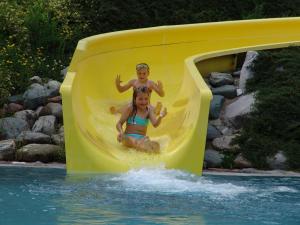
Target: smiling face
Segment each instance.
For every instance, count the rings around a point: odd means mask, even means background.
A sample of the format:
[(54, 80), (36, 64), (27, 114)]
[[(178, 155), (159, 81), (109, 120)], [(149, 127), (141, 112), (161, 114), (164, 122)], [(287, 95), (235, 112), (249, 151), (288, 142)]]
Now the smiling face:
[(143, 110), (145, 110), (149, 104), (149, 94), (144, 92), (141, 92), (137, 94), (135, 101), (135, 103), (138, 109)]
[(138, 70), (137, 71), (138, 80), (143, 83), (147, 81), (148, 79), (149, 74), (149, 70), (146, 68), (142, 68)]

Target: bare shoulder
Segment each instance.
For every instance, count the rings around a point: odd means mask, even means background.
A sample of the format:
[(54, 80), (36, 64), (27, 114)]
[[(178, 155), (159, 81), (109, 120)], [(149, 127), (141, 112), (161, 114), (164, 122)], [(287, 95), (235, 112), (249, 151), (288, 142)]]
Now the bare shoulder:
[(134, 85), (137, 80), (138, 79), (132, 79), (127, 82), (130, 83), (132, 85)]
[(146, 81), (148, 82), (147, 86), (152, 88), (155, 87), (156, 83), (154, 81), (150, 80)]
[(131, 103), (129, 103), (124, 110), (124, 112), (129, 114), (133, 111), (133, 107)]

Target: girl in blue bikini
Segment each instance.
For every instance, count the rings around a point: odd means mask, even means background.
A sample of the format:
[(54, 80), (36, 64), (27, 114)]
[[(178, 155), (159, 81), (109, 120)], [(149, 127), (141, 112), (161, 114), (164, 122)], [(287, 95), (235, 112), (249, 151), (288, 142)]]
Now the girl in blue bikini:
[[(123, 143), (125, 146), (137, 149), (138, 150), (155, 152), (159, 152), (160, 148), (159, 143), (150, 140), (146, 135), (147, 130), (147, 126), (150, 121), (154, 127), (159, 126), (163, 117), (165, 117), (167, 113), (166, 108), (163, 109), (158, 116), (155, 113), (153, 107), (149, 107), (150, 103), (149, 101), (150, 95), (149, 89), (145, 85), (134, 89), (132, 104), (128, 105), (122, 113), (121, 117), (116, 126), (118, 132), (118, 141)], [(124, 133), (123, 129), (123, 125), (126, 121), (126, 128)]]

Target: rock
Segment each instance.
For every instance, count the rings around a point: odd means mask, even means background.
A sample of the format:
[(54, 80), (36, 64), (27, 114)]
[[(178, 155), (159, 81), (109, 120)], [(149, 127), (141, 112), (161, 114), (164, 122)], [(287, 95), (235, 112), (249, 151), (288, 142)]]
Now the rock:
[(221, 131), (222, 135), (229, 136), (233, 134), (234, 132), (235, 131), (230, 128), (225, 126), (222, 127), (221, 126), (219, 130)]
[(14, 157), (16, 149), (16, 145), (14, 140), (10, 139), (8, 140), (6, 140), (0, 141), (0, 160), (14, 160)]
[(209, 78), (209, 81), (211, 85), (215, 87), (219, 87), (224, 85), (233, 84), (233, 78), (231, 74), (226, 73), (212, 72)]
[(258, 54), (256, 51), (248, 51), (246, 55), (246, 57), (243, 65), (241, 71), (240, 75), (239, 88), (243, 90), (244, 93), (245, 91), (246, 81), (250, 78), (254, 77), (253, 76), (253, 73), (251, 68), (255, 59), (257, 58)]
[(287, 167), (287, 160), (285, 156), (282, 151), (279, 151), (277, 154), (272, 157), (268, 157), (267, 160), (267, 162), (270, 168), (273, 169), (287, 169), (288, 165)]
[(59, 129), (58, 133), (60, 134), (64, 134), (64, 126), (61, 126)]
[(12, 103), (21, 104), (22, 106), (23, 102), (23, 95), (12, 95), (14, 96), (10, 96), (7, 98), (8, 102), (8, 103)]
[(61, 74), (63, 79), (64, 79), (68, 71), (68, 68), (70, 67), (68, 67), (64, 68), (64, 69), (60, 71), (60, 75)]
[(51, 142), (51, 138), (50, 136), (39, 132), (25, 131), (24, 131), (17, 137), (17, 141), (23, 145), (33, 143), (46, 144), (50, 144)]
[(51, 98), (50, 99), (49, 97), (48, 102), (61, 103), (62, 103), (62, 99), (61, 96), (56, 96)]
[(39, 117), (43, 115), (40, 114), (43, 108), (43, 106), (39, 106), (35, 111), (35, 112), (38, 118)]
[(205, 155), (204, 159), (206, 163), (206, 165), (208, 168), (213, 167), (220, 167), (222, 163), (224, 156), (224, 155), (215, 150), (211, 149), (207, 149), (206, 151), (205, 149)]
[(253, 166), (248, 160), (243, 157), (241, 153), (235, 158), (234, 163), (235, 167), (238, 168), (252, 168)]
[(223, 124), (221, 120), (220, 119), (216, 119), (214, 120), (210, 120), (209, 123), (210, 124), (214, 126), (219, 129), (220, 126), (223, 126)]
[(210, 124), (216, 128), (217, 128), (217, 130), (221, 132), (221, 135), (224, 135), (229, 136), (233, 134), (234, 132), (235, 131), (230, 128), (224, 125), (220, 119), (215, 119), (217, 120), (210, 120), (209, 123)]
[(35, 84), (31, 84), (28, 89), (27, 89), (23, 95), (24, 100), (24, 104), (25, 108), (32, 109), (36, 109), (38, 106), (43, 105), (45, 104), (48, 98), (48, 92), (47, 88), (37, 83), (33, 83)]
[(50, 162), (57, 161), (59, 153), (60, 150), (61, 152), (61, 147), (56, 145), (44, 144), (28, 144), (17, 150), (16, 154), (16, 158), (18, 161), (22, 161), (31, 162), (40, 161), (46, 163)]
[(212, 125), (210, 124), (208, 124), (207, 135), (206, 139), (208, 140), (212, 140), (216, 138), (221, 137), (221, 134), (219, 130)]
[(225, 100), (225, 98), (223, 96), (219, 95), (213, 95), (213, 98), (210, 104), (209, 118), (212, 119), (218, 119), (223, 105)]
[(9, 113), (13, 113), (23, 110), (23, 106), (19, 104), (13, 103), (9, 103), (8, 105), (7, 112)]
[(62, 133), (60, 134), (55, 134), (51, 136), (52, 142), (56, 144), (57, 145), (64, 146), (65, 142), (64, 141), (64, 134)]
[(38, 76), (34, 76), (29, 79), (32, 83), (37, 83), (42, 84), (42, 79)]
[(62, 105), (58, 103), (49, 103), (45, 106), (48, 107), (50, 110), (51, 114), (58, 118), (59, 119), (61, 119), (63, 115), (62, 112), (63, 114), (62, 109)]
[(35, 111), (31, 110), (21, 110), (23, 111), (16, 112), (14, 115), (15, 118), (19, 118), (24, 120), (28, 123), (30, 128), (32, 127), (35, 122), (37, 118), (37, 113), (36, 115)]
[(0, 130), (1, 136), (5, 139), (13, 139), (17, 137), (22, 131), (26, 131), (30, 129), (29, 125), (28, 124), (25, 120), (18, 118), (11, 117), (8, 117), (0, 119)]
[(212, 145), (215, 149), (225, 151), (235, 151), (235, 148), (239, 147), (236, 145), (231, 145), (231, 141), (235, 138), (235, 135), (230, 135), (232, 136), (224, 136), (217, 138), (216, 138), (212, 141)]
[(221, 95), (227, 98), (233, 98), (237, 96), (236, 89), (234, 85), (225, 85), (220, 87), (214, 88), (212, 88), (212, 93), (215, 95)]
[(54, 80), (50, 80), (45, 86), (46, 90), (47, 88), (48, 96), (51, 97), (57, 96), (59, 95), (59, 91), (61, 84), (60, 82)]
[(50, 116), (42, 116), (37, 120), (33, 126), (32, 131), (37, 132), (45, 133), (46, 134), (51, 135), (55, 133), (56, 117), (52, 115), (48, 115)]
[(232, 125), (237, 129), (241, 128), (243, 123), (246, 116), (251, 112), (252, 106), (255, 100), (254, 96), (255, 96), (252, 92), (252, 94), (245, 95), (240, 97), (234, 102), (226, 106), (223, 117), (224, 121), (229, 125)]
[(243, 90), (238, 88), (237, 90), (236, 88), (237, 96), (241, 96), (243, 94)]
[(239, 71), (234, 71), (232, 74), (233, 77), (239, 77), (241, 73), (241, 70), (237, 70)]
[(45, 106), (43, 106), (39, 112), (39, 117), (49, 115), (51, 115), (51, 109), (49, 107)]

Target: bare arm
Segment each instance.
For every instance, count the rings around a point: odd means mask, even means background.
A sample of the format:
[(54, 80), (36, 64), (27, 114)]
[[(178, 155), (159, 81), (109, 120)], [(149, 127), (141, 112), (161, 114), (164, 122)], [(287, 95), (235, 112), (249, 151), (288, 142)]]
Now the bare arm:
[(156, 116), (156, 115), (153, 109), (150, 110), (149, 118), (151, 122), (154, 127), (158, 127), (160, 125), (162, 118), (163, 118), (167, 115), (167, 111), (165, 107), (160, 113), (160, 115)]
[(165, 92), (164, 92), (162, 83), (161, 81), (157, 81), (157, 83), (156, 83), (152, 81), (151, 83), (151, 87), (160, 97), (164, 97), (165, 96)]
[(130, 115), (131, 111), (132, 111), (132, 107), (130, 106), (128, 106), (123, 112), (121, 115), (120, 119), (119, 120), (116, 125), (116, 129), (118, 130), (118, 137), (117, 137), (119, 142), (121, 142), (123, 138), (124, 133), (123, 129), (123, 125), (126, 121)]
[(129, 81), (124, 85), (123, 86), (121, 85), (122, 81), (120, 79), (120, 75), (117, 75), (116, 80), (115, 78), (115, 83), (117, 90), (121, 93), (125, 91), (126, 91), (132, 87), (135, 80), (134, 79)]

